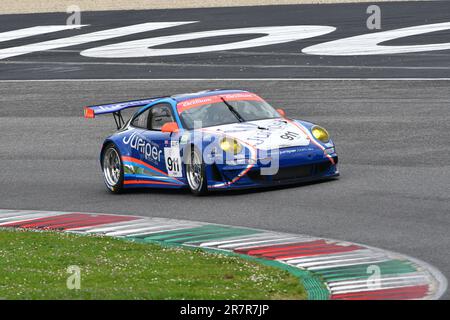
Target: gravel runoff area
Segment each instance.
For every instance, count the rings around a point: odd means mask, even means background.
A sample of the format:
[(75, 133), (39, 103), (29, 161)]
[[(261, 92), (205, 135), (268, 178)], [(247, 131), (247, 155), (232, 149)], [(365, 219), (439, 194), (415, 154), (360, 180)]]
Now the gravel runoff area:
[[(245, 6), (268, 5), (299, 4), (312, 4), (366, 2), (387, 2), (392, 0), (291, 0), (197, 0), (176, 0), (172, 1), (162, 0), (38, 0), (1, 0), (0, 14), (29, 13), (56, 12), (66, 12), (72, 6), (77, 6), (83, 11), (121, 10), (165, 9), (176, 8), (222, 7)], [(407, 1), (405, 0), (395, 0), (398, 1)]]

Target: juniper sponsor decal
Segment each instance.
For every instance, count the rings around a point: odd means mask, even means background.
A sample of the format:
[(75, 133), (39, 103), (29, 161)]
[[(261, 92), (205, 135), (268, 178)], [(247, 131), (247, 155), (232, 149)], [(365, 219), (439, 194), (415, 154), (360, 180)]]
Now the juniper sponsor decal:
[(137, 133), (133, 133), (129, 136), (123, 138), (123, 143), (126, 145), (130, 145), (130, 147), (140, 152), (144, 156), (145, 160), (156, 163), (158, 163), (161, 161), (161, 157), (162, 151), (157, 144), (147, 141), (139, 136)]

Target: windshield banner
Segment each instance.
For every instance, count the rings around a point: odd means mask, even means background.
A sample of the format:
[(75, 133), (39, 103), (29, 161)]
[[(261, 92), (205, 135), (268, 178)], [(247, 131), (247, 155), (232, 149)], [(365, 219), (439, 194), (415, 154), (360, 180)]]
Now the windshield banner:
[(208, 104), (222, 102), (222, 98), (227, 101), (251, 100), (262, 101), (264, 100), (256, 94), (250, 93), (244, 92), (246, 93), (236, 93), (208, 96), (197, 98), (187, 100), (177, 103), (177, 110), (179, 114), (183, 112), (192, 108)]

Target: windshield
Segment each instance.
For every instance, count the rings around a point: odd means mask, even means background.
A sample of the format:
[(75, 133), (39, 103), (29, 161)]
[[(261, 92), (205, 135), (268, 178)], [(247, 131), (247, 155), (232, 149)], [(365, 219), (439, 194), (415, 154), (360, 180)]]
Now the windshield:
[(241, 122), (275, 118), (279, 118), (280, 114), (271, 106), (259, 97), (259, 100), (227, 100), (226, 94), (217, 99), (211, 100), (217, 102), (198, 105), (193, 105), (186, 107), (179, 104), (177, 108), (183, 125), (188, 129), (193, 129), (195, 123), (195, 128), (204, 128), (208, 127)]

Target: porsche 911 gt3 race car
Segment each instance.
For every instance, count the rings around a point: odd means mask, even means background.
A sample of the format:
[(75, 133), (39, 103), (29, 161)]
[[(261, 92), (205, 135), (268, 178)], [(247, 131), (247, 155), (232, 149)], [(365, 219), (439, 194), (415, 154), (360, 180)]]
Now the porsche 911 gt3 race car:
[[(287, 184), (335, 177), (339, 175), (337, 167), (338, 159), (333, 142), (324, 128), (305, 121), (289, 119), (282, 109), (275, 109), (255, 93), (239, 90), (210, 90), (201, 92), (90, 106), (84, 108), (84, 117), (89, 118), (104, 114), (113, 114), (118, 130), (104, 141), (101, 151), (100, 160), (106, 186), (110, 191), (117, 193), (127, 188), (188, 188), (195, 194), (200, 195), (212, 190), (249, 188)], [(124, 121), (121, 111), (130, 108), (139, 108), (128, 121)]]

